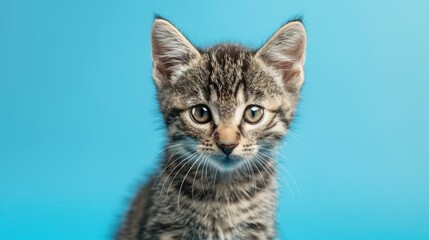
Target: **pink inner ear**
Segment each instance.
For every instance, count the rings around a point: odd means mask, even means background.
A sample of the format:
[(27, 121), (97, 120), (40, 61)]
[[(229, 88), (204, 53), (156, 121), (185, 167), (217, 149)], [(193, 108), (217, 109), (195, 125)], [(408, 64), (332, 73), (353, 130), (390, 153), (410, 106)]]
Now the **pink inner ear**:
[[(283, 77), (283, 81), (286, 88), (296, 88), (294, 79), (299, 78), (302, 71), (301, 67), (304, 63), (305, 45), (305, 39), (302, 41), (298, 41), (292, 44), (282, 46), (282, 49), (277, 46), (285, 43), (282, 43), (288, 41), (283, 41), (275, 42), (275, 47), (267, 49), (265, 53), (262, 54), (262, 58), (268, 65), (273, 67), (282, 73)], [(279, 48), (283, 50), (276, 56), (284, 56), (284, 58), (274, 58), (270, 55), (269, 51), (279, 51)]]
[(171, 77), (175, 74), (176, 69), (179, 69), (181, 65), (187, 65), (192, 58), (197, 56), (198, 52), (187, 40), (173, 25), (166, 21), (157, 19), (154, 23), (151, 36), (152, 48), (152, 53), (154, 72), (158, 81), (158, 84), (170, 84)]
[(301, 23), (291, 22), (282, 27), (278, 31), (260, 50), (260, 56), (266, 64), (281, 72), (283, 76), (283, 81), (286, 88), (299, 88), (300, 84), (302, 84), (302, 66), (304, 65), (305, 57), (306, 38), (305, 31)]
[[(283, 82), (285, 83), (285, 87), (288, 89), (294, 89), (296, 87), (293, 80), (299, 78), (301, 74), (301, 70), (295, 70), (297, 69), (293, 70), (287, 71), (283, 73)], [(292, 84), (289, 84), (290, 83)]]
[[(293, 83), (293, 79), (294, 79), (298, 78), (301, 73), (302, 69), (295, 67), (299, 64), (298, 62), (303, 60), (291, 61), (273, 61), (269, 58), (265, 58), (265, 61), (268, 65), (273, 67), (282, 73), (283, 77), (283, 81), (284, 83), (286, 88), (293, 87), (294, 87), (294, 84), (290, 82), (292, 81)], [(297, 56), (301, 55), (302, 56), (302, 52), (301, 54), (297, 54), (296, 53), (301, 52), (303, 51), (297, 50), (296, 49), (295, 53), (296, 55), (288, 55), (291, 56)], [(302, 57), (301, 58), (296, 58), (298, 59), (302, 59)]]
[(164, 55), (166, 54), (167, 49), (163, 48), (157, 41), (152, 41), (152, 53), (154, 62), (154, 66), (164, 79), (170, 79), (172, 72), (171, 68), (174, 66), (175, 60)]

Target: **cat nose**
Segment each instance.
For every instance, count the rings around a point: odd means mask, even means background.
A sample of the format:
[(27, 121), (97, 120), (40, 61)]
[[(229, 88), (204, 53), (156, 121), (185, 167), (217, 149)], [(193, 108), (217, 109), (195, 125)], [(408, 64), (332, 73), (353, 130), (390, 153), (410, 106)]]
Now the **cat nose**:
[(232, 153), (234, 148), (239, 144), (240, 135), (237, 129), (232, 127), (230, 127), (220, 124), (217, 129), (214, 133), (214, 139), (218, 147), (228, 156)]
[(228, 156), (232, 153), (233, 149), (238, 145), (238, 143), (228, 144), (217, 143), (217, 146)]

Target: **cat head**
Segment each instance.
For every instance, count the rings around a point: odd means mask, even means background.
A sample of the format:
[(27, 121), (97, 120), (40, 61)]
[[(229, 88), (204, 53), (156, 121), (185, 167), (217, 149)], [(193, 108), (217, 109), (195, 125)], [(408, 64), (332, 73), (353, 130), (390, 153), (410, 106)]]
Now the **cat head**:
[(246, 161), (254, 161), (270, 154), (276, 147), (281, 139), (286, 133), (293, 116), (300, 94), (300, 90), (304, 80), (303, 68), (305, 59), (306, 35), (303, 24), (299, 21), (291, 21), (283, 26), (256, 52), (239, 45), (227, 44), (220, 44), (204, 50), (197, 49), (169, 22), (163, 19), (156, 19), (153, 24), (151, 37), (153, 68), (153, 78), (157, 88), (159, 104), (167, 127), (170, 145), (177, 153), (199, 160), (208, 160), (212, 166), (225, 170), (236, 168)]

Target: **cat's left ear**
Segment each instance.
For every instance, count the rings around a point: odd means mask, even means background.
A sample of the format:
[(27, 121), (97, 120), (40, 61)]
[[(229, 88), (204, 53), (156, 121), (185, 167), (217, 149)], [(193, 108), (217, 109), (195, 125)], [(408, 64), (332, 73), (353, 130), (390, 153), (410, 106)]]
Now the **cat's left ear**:
[(260, 58), (265, 64), (268, 67), (281, 74), (284, 85), (287, 91), (294, 92), (299, 91), (304, 81), (304, 72), (303, 68), (305, 60), (306, 34), (303, 24), (299, 21), (293, 21), (284, 25), (257, 51), (256, 56)]
[(199, 51), (169, 22), (163, 19), (155, 19), (153, 24), (151, 36), (153, 68), (153, 77), (158, 88), (161, 88), (169, 85), (176, 80), (178, 76), (188, 69), (190, 62), (200, 57)]

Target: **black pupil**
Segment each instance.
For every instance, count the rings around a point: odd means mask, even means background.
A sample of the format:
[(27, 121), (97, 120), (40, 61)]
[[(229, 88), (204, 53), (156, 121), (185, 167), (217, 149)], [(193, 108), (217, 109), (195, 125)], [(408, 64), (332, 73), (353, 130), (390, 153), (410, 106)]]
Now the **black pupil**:
[(200, 107), (199, 110), (199, 117), (202, 118), (203, 118), (207, 111), (208, 110), (204, 107)]
[(250, 109), (251, 111), (252, 118), (255, 118), (256, 117), (258, 108), (257, 107), (253, 107)]

